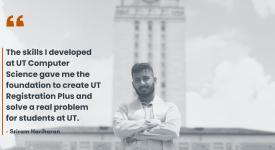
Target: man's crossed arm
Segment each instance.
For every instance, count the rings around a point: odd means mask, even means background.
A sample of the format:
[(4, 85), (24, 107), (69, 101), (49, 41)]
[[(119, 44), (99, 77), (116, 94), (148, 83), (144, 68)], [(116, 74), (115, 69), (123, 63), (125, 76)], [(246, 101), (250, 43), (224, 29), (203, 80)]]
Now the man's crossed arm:
[(148, 140), (146, 139), (155, 140), (166, 141), (171, 140), (179, 136), (180, 124), (180, 114), (176, 105), (169, 103), (168, 110), (165, 117), (165, 122), (161, 122), (160, 120), (156, 119), (154, 119), (146, 121), (143, 120), (135, 121), (128, 120), (127, 113), (127, 107), (125, 106), (120, 107), (118, 111), (116, 113), (113, 121), (114, 131), (116, 135), (123, 139), (134, 140)]

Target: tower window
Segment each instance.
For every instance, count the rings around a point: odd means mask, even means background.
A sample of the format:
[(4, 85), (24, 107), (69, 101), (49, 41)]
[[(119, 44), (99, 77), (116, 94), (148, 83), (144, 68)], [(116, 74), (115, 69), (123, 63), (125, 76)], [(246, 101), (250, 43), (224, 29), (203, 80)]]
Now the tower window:
[(138, 31), (139, 29), (139, 21), (135, 21), (135, 30)]
[(139, 38), (139, 34), (136, 33), (135, 36), (136, 40), (137, 39)]
[(164, 43), (161, 44), (162, 49), (165, 49), (166, 48), (166, 44)]
[(139, 43), (136, 41), (134, 45), (136, 50), (137, 49), (139, 48)]
[(164, 82), (161, 83), (161, 87), (162, 91), (161, 89), (161, 94), (164, 100), (166, 99), (166, 92), (165, 87), (166, 89), (166, 83)]
[(134, 56), (137, 60), (138, 56), (138, 53), (136, 52), (135, 51)]
[(161, 24), (161, 29), (163, 32), (166, 31), (166, 25), (165, 21), (162, 21)]
[(151, 31), (152, 31), (152, 21), (149, 21), (148, 24), (148, 30)]
[(164, 34), (161, 35), (163, 40), (166, 39), (166, 35)]
[(152, 49), (152, 43), (150, 41), (148, 44), (148, 48), (151, 49)]
[(165, 59), (166, 58), (166, 54), (163, 52), (161, 53), (162, 59)]
[(151, 39), (152, 38), (152, 34), (150, 33), (148, 33), (148, 38)]
[(164, 79), (165, 76), (165, 71), (162, 71), (161, 74)]
[(152, 57), (152, 53), (150, 51), (148, 54), (149, 59), (153, 58)]
[(165, 67), (165, 62), (163, 61), (162, 60), (161, 64), (164, 69)]

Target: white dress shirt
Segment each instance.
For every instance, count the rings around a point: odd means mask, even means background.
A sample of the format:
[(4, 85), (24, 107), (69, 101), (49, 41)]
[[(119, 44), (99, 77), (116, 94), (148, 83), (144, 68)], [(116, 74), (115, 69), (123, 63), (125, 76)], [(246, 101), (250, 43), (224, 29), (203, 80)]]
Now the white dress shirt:
[[(180, 113), (176, 105), (170, 102), (165, 102), (156, 95), (153, 100), (147, 105), (142, 105), (139, 99), (137, 99), (129, 104), (125, 104), (121, 105), (114, 115), (113, 122), (113, 128), (115, 135), (121, 138), (123, 150), (173, 150), (174, 148), (173, 139), (179, 136), (180, 126)], [(155, 122), (160, 122), (157, 126), (149, 130), (144, 131), (144, 124), (145, 120), (151, 120)]]

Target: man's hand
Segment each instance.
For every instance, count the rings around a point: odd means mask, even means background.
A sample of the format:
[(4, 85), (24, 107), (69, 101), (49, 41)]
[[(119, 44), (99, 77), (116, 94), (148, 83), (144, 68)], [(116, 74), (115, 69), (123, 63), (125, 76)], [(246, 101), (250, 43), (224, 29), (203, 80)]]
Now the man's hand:
[(149, 119), (151, 120), (146, 120), (144, 123), (144, 125), (148, 126), (149, 129), (150, 127), (150, 129), (155, 127), (161, 125), (161, 121), (158, 119)]
[(135, 134), (129, 137), (128, 137), (125, 139), (127, 143), (131, 143), (137, 140), (144, 140), (146, 139), (146, 135), (150, 135), (149, 131), (154, 128), (160, 125), (161, 125), (161, 121), (158, 119), (151, 119), (149, 120), (145, 120), (143, 123), (142, 130)]
[(160, 125), (161, 125), (161, 121), (158, 119), (149, 119), (151, 120), (146, 120), (144, 123), (144, 124), (146, 127), (145, 131), (146, 130), (147, 131), (151, 129)]
[(131, 137), (128, 137), (125, 139), (126, 143), (130, 144), (136, 141), (137, 139), (136, 140), (135, 136)]

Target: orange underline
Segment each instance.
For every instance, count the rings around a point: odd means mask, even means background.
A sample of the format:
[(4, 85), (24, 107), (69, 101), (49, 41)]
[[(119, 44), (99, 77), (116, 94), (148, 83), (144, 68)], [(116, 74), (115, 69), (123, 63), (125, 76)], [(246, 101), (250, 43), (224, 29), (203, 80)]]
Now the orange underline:
[(2, 48), (2, 136), (4, 133), (4, 48)]

